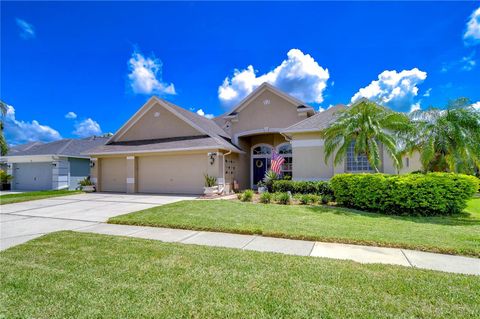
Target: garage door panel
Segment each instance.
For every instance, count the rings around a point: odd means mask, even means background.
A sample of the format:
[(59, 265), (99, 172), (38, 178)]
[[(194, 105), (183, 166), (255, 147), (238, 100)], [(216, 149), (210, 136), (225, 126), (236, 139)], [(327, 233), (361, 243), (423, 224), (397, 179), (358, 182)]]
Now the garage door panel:
[(16, 163), (14, 167), (14, 171), (13, 188), (16, 190), (52, 190), (52, 166), (51, 162), (42, 162), (40, 163)]
[(126, 158), (105, 158), (101, 160), (101, 184), (100, 186), (102, 191), (111, 192), (126, 192)]
[(203, 193), (204, 179), (203, 175), (207, 168), (206, 166), (207, 160), (204, 154), (193, 154), (191, 155), (181, 155), (147, 156), (138, 158), (138, 174), (137, 183), (138, 192), (145, 193), (195, 194), (199, 194)]

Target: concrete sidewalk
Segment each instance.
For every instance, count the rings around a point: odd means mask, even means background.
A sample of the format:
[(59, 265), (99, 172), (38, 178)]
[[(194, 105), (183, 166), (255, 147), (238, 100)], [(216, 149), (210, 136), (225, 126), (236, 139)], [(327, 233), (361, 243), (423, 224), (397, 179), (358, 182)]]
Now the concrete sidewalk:
[(294, 255), (331, 258), (338, 259), (351, 260), (362, 263), (376, 263), (389, 264), (463, 274), (480, 275), (480, 259), (460, 256), (447, 255), (402, 249), (319, 242), (286, 239), (249, 235), (198, 231), (164, 228), (121, 225), (99, 223), (92, 226), (83, 227), (77, 231), (111, 235), (117, 235), (179, 243), (232, 248), (265, 252), (273, 252)]

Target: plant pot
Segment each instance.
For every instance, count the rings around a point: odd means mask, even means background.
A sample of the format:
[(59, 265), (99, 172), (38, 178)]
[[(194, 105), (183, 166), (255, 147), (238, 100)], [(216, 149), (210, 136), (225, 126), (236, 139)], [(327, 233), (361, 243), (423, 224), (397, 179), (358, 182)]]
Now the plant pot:
[(5, 191), (11, 190), (11, 184), (9, 183), (1, 183), (0, 186), (0, 190)]
[(257, 190), (259, 194), (260, 194), (264, 193), (268, 191), (267, 188), (268, 187), (260, 186)]
[(204, 195), (208, 196), (212, 196), (218, 194), (218, 186), (213, 186), (211, 187), (204, 187)]
[(82, 191), (89, 193), (91, 192), (95, 192), (95, 186), (93, 185), (85, 185), (87, 186), (82, 186)]

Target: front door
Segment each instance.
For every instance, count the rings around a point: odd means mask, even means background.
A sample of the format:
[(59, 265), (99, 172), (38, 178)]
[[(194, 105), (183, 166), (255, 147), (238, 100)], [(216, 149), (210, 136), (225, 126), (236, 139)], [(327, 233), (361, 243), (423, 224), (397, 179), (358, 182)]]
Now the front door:
[(268, 168), (269, 164), (269, 159), (265, 158), (253, 158), (253, 185), (255, 188), (257, 184), (261, 181), (262, 181)]

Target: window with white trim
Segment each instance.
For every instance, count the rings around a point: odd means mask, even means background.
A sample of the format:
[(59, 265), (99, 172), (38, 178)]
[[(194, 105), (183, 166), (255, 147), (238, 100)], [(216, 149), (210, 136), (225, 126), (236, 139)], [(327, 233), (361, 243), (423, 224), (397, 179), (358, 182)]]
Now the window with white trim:
[(356, 156), (354, 150), (355, 144), (353, 141), (349, 146), (347, 150), (346, 159), (346, 171), (349, 172), (369, 172), (373, 171), (368, 161), (368, 157), (364, 154), (360, 154)]
[(282, 173), (280, 173), (284, 176), (292, 176), (292, 168), (293, 162), (292, 151), (292, 147), (290, 143), (286, 143), (279, 145), (277, 150), (278, 154), (282, 156), (285, 160), (282, 166)]

